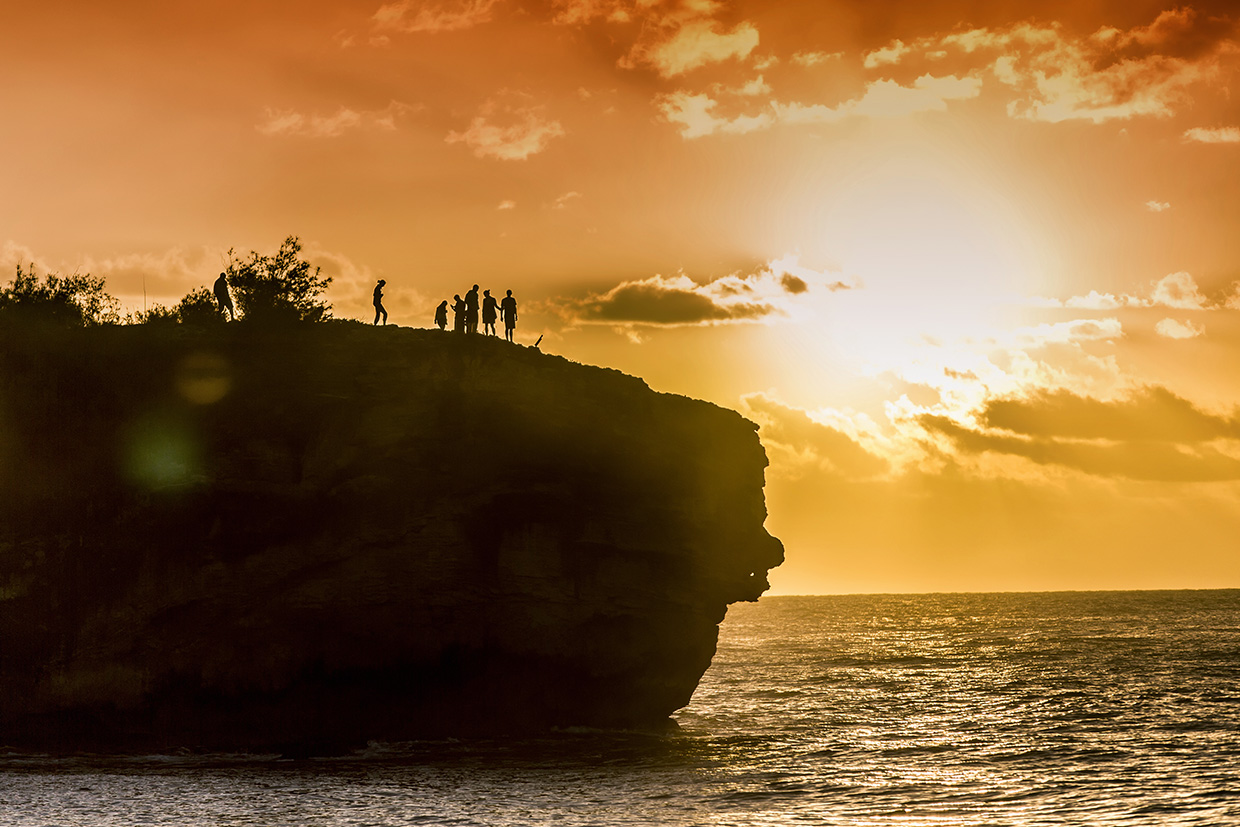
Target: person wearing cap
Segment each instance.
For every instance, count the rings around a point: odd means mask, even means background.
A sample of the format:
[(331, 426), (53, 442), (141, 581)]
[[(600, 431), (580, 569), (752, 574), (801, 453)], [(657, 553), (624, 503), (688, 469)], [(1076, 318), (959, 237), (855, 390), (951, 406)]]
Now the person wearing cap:
[(382, 289), (387, 282), (383, 279), (379, 279), (373, 291), (373, 304), (375, 308), (375, 316), (373, 324), (378, 324), (381, 316), (385, 326), (388, 315), (382, 304)]

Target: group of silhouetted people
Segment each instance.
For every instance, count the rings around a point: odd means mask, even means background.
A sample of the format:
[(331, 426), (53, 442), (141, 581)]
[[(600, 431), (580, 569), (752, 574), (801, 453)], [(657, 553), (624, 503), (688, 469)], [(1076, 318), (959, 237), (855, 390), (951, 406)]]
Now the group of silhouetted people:
[[(480, 302), (478, 293), (479, 285), (475, 284), (466, 294), (463, 300), (459, 294), (454, 295), (451, 307), (454, 317), (453, 331), (460, 333), (477, 333), (480, 314), (485, 334), (496, 335), (496, 321), (502, 317), (505, 325), (505, 339), (512, 343), (517, 319), (517, 303), (510, 289), (504, 299), (498, 301), (491, 295), (490, 290), (484, 290)], [(446, 330), (448, 319), (449, 302), (445, 300), (436, 308), (434, 323), (442, 330)]]
[[(502, 317), (505, 327), (505, 339), (513, 343), (517, 317), (517, 302), (509, 289), (504, 299), (498, 300), (491, 296), (490, 290), (483, 290), (481, 301), (479, 297), (479, 285), (475, 284), (466, 294), (464, 300), (457, 294), (451, 307), (454, 317), (453, 331), (461, 333), (477, 333), (480, 315), (485, 334), (496, 335), (496, 321)], [(229, 292), (226, 274), (222, 272), (214, 285), (214, 294), (221, 313), (226, 313), (231, 320), (235, 318), (234, 306)], [(388, 314), (382, 303), (385, 280), (380, 278), (373, 289), (374, 325), (381, 323), (386, 325)], [(446, 300), (439, 304), (435, 311), (434, 324), (442, 330), (447, 328), (449, 304)]]

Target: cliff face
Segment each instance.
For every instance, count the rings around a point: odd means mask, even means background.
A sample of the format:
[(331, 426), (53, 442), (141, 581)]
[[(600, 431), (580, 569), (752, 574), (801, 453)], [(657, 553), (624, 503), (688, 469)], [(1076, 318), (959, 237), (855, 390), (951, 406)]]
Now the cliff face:
[(765, 456), (753, 425), (727, 409), (649, 390), (640, 380), (485, 338), (341, 323), (286, 331), (256, 331), (236, 324), (211, 332), (131, 327), (48, 333), (0, 331), (0, 744), (46, 748), (163, 749), (176, 747), (318, 749), (427, 736), (521, 733), (559, 726), (655, 728), (686, 703), (710, 661), (727, 603), (758, 598), (783, 546), (763, 529)]

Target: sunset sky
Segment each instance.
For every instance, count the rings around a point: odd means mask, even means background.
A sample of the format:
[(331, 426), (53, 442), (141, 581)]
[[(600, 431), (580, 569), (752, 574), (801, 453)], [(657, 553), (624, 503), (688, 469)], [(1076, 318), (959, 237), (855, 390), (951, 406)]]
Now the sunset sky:
[(767, 453), (768, 528), (787, 544), (787, 562), (771, 574), (775, 593), (1240, 587), (1240, 95), (1240, 11), (1233, 0), (1176, 5), (1148, 0), (946, 0), (747, 2), (704, 0), (365, 0), (201, 3), (121, 0), (104, 3), (27, 3), (1, 11), (0, 266), (100, 274), (129, 311), (210, 284), (235, 251), (271, 253), (292, 234), (329, 276), (335, 316), (370, 320), (370, 288), (384, 277), (392, 323), (429, 327), (436, 303), (477, 283), (522, 302), (518, 340), (556, 354), (641, 375), (653, 388), (714, 401), (758, 421)]

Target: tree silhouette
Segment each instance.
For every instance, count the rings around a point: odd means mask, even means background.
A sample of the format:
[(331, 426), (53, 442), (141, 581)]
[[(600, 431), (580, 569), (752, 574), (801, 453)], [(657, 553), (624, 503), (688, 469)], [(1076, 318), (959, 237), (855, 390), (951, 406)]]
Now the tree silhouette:
[(40, 280), (32, 267), (25, 271), (18, 263), (14, 280), (0, 291), (0, 318), (8, 320), (23, 320), (43, 322), (63, 326), (83, 326), (115, 323), (119, 321), (117, 299), (105, 291), (105, 279), (87, 274), (63, 276), (50, 274)]
[(231, 260), (226, 272), (237, 308), (244, 320), (260, 322), (317, 322), (330, 318), (331, 305), (319, 298), (333, 280), (329, 277), (321, 277), (319, 267), (312, 268), (309, 262), (300, 257), (302, 247), (298, 237), (289, 236), (274, 256), (262, 256), (253, 250), (244, 261)]

